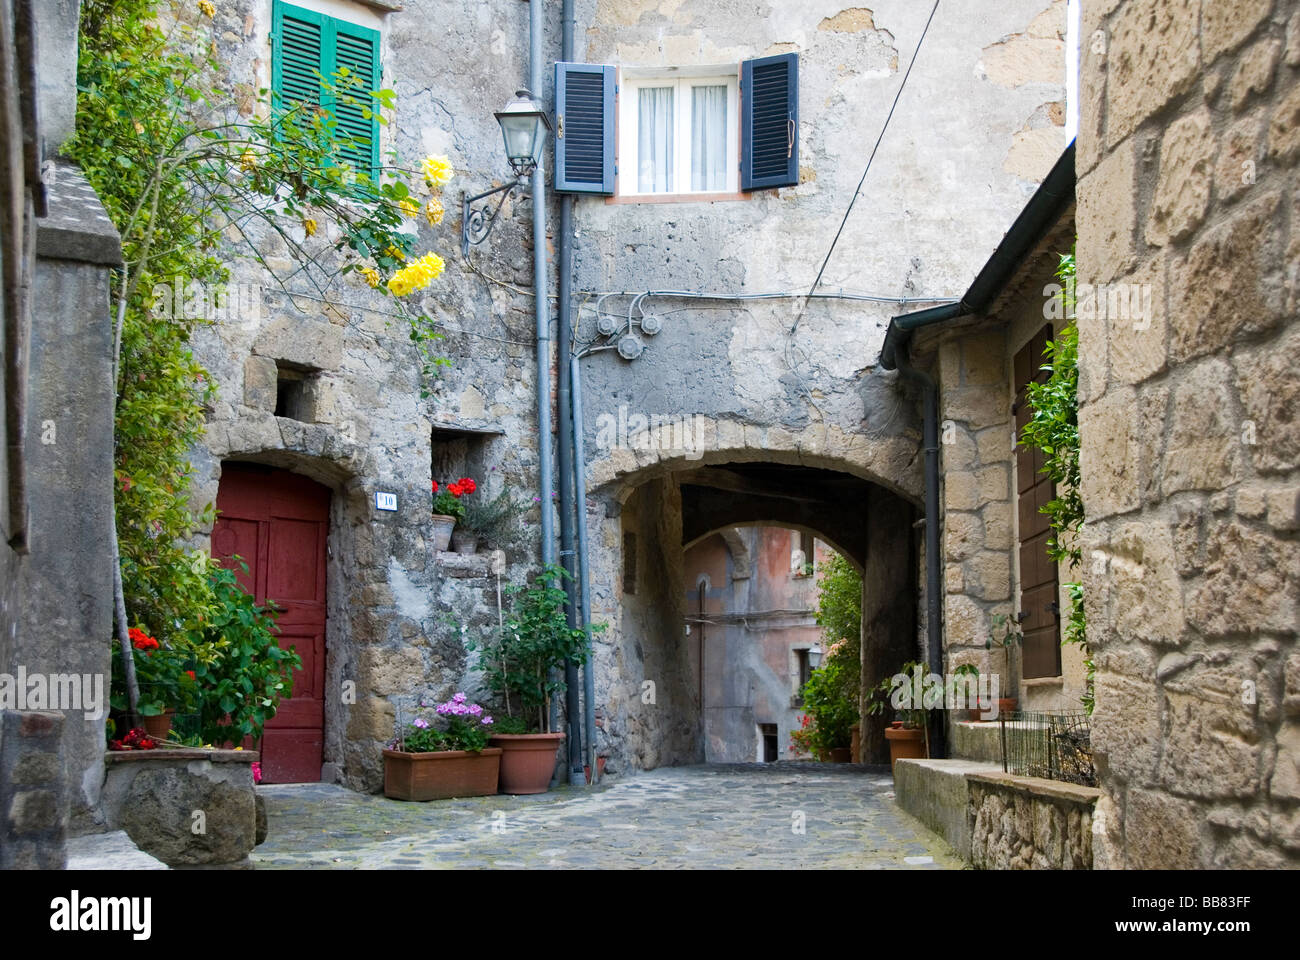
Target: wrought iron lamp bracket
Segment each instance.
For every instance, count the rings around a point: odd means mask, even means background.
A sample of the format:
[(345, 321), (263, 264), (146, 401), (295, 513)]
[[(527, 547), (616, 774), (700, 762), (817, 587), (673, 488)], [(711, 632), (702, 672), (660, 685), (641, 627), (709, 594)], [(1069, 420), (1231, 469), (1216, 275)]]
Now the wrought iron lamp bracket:
[[(518, 177), (508, 183), (468, 198), (462, 193), (462, 229), (461, 236), (462, 256), (468, 256), (470, 245), (477, 245), (487, 238), (495, 226), (505, 202), (513, 192), (523, 181), (525, 177)], [(494, 208), (488, 201), (475, 208), (475, 204), (500, 194)]]

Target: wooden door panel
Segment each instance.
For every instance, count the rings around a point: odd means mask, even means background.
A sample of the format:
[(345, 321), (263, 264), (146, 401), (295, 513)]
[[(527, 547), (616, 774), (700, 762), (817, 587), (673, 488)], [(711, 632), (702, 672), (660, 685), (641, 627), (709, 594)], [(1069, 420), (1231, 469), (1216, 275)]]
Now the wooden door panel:
[[(275, 716), (267, 722), (261, 744), (264, 782), (319, 781), (323, 753), (326, 599), (326, 550), (330, 493), (327, 489), (300, 475), (262, 466), (230, 463), (224, 465), (217, 504), (220, 515), (213, 534), (213, 552), (223, 564), (236, 570), (242, 584), (253, 593), (258, 602), (276, 609), (279, 646), (294, 649), (302, 660), (302, 669), (294, 672), (291, 694), (281, 700)], [(248, 574), (241, 573), (229, 556), (237, 552), (251, 568)]]

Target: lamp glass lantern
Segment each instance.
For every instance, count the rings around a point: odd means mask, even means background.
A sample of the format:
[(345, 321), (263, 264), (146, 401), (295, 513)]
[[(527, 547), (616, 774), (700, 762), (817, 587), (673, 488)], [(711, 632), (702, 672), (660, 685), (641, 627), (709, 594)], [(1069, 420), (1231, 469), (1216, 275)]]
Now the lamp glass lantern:
[(820, 667), (823, 657), (823, 651), (819, 643), (815, 643), (808, 651), (808, 661), (811, 668), (815, 670)]
[(528, 90), (520, 90), (502, 110), (495, 113), (502, 130), (506, 154), (513, 169), (518, 176), (523, 177), (530, 175), (540, 161), (547, 133), (553, 128), (544, 109), (532, 97)]

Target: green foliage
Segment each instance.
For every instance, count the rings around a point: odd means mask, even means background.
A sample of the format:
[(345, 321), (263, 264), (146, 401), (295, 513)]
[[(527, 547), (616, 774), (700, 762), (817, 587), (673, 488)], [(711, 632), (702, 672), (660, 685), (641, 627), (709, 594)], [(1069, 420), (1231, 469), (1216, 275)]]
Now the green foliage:
[(531, 504), (517, 497), (511, 489), (506, 488), (496, 497), (489, 500), (473, 500), (466, 504), (461, 526), (478, 535), (494, 547), (507, 548), (516, 546), (522, 541), (524, 533), (522, 518), (531, 508)]
[(833, 748), (850, 746), (851, 727), (859, 721), (858, 703), (860, 696), (860, 638), (862, 578), (844, 556), (836, 553), (816, 567), (818, 594), (817, 623), (823, 630), (823, 637), (827, 647), (821, 666), (812, 672), (801, 692), (805, 714), (800, 729), (792, 732), (792, 746), (797, 750), (811, 752), (818, 756)]
[[(414, 753), (448, 751), (480, 751), (486, 747), (491, 736), (499, 731), (490, 715), (478, 704), (468, 703), (464, 693), (458, 693), (451, 701), (437, 705), (432, 711), (420, 710), (402, 734), (391, 746), (395, 749)], [(429, 705), (422, 703), (422, 708)]]
[[(882, 679), (869, 693), (866, 709), (868, 714), (875, 716), (898, 716), (903, 722), (904, 727), (912, 729), (927, 729), (927, 718), (923, 703), (915, 703), (910, 707), (894, 704), (894, 694), (899, 685), (895, 681), (894, 676), (913, 677), (918, 670), (923, 677), (929, 673), (929, 667), (917, 661), (910, 661), (901, 665), (896, 674)], [(928, 733), (927, 735), (927, 754), (928, 752)]]
[(815, 622), (823, 628), (823, 635), (829, 647), (842, 640), (856, 646), (860, 644), (861, 621), (862, 577), (842, 554), (835, 553), (818, 566), (818, 604)]
[[(550, 700), (564, 688), (562, 667), (567, 659), (579, 664), (585, 662), (587, 637), (584, 629), (568, 627), (564, 607), (566, 594), (560, 583), (570, 576), (562, 567), (552, 563), (544, 566), (530, 583), (508, 587), (511, 605), (503, 630), (485, 642), (470, 641), (469, 649), (482, 651), (482, 669), (489, 688), (504, 698), (507, 717), (519, 716), (537, 719), (534, 731), (546, 733)], [(604, 624), (591, 626), (593, 632), (604, 630)]]
[(239, 584), (233, 571), (211, 565), (207, 575), (212, 597), (206, 606), (192, 608), (194, 614), (187, 625), (200, 693), (199, 718), (202, 742), (219, 745), (228, 740), (237, 745), (246, 737), (259, 740), (266, 721), (275, 716), (280, 700), (292, 693), (292, 671), (302, 669), (301, 657), (292, 649), (282, 650), (276, 636), (275, 613), (260, 606)]
[(812, 672), (802, 691), (804, 709), (812, 722), (804, 728), (809, 731), (806, 743), (815, 755), (820, 756), (831, 749), (851, 746), (851, 727), (859, 721), (857, 683), (848, 681), (849, 674), (858, 675), (849, 659), (843, 656), (827, 657), (820, 667)]
[[(1080, 449), (1078, 418), (1078, 329), (1073, 319), (1076, 270), (1075, 252), (1061, 255), (1057, 271), (1062, 287), (1061, 297), (1065, 315), (1071, 318), (1044, 350), (1046, 363), (1040, 368), (1050, 374), (1044, 383), (1031, 382), (1027, 388), (1027, 399), (1031, 407), (1031, 420), (1021, 429), (1020, 441), (1043, 452), (1043, 471), (1055, 484), (1057, 496), (1040, 509), (1048, 517), (1053, 534), (1048, 541), (1048, 555), (1053, 562), (1066, 564), (1067, 568), (1077, 570), (1082, 562), (1080, 535), (1084, 520), (1084, 507), (1081, 494)], [(1078, 643), (1084, 651), (1087, 681), (1082, 701), (1088, 713), (1092, 712), (1094, 668), (1086, 637), (1086, 622), (1081, 581), (1065, 583), (1070, 599), (1071, 609), (1062, 643)]]

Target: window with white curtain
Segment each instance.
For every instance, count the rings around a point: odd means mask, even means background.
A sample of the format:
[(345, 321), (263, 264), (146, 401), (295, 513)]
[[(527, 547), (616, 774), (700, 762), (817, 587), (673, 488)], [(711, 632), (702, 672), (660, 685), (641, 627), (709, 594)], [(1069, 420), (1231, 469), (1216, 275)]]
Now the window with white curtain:
[(722, 75), (624, 78), (620, 92), (619, 193), (627, 195), (678, 195), (696, 193), (734, 193), (738, 188), (737, 75), (733, 73)]

